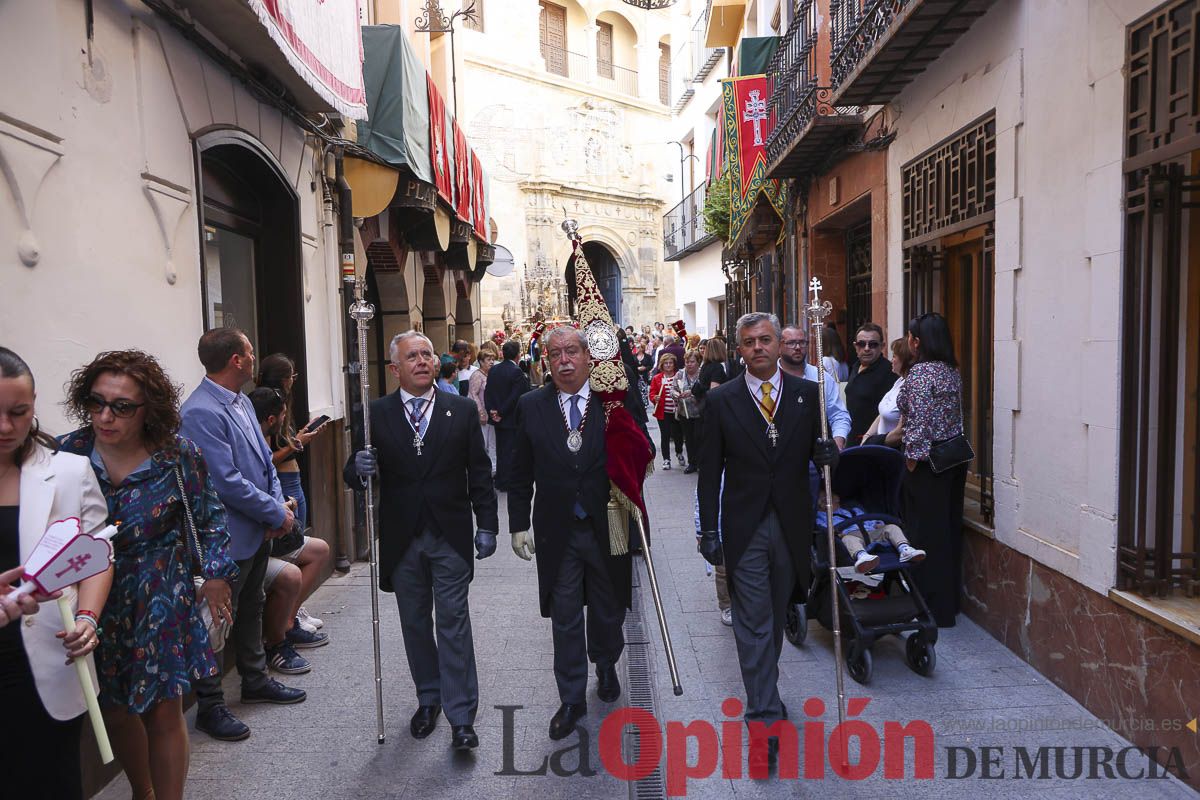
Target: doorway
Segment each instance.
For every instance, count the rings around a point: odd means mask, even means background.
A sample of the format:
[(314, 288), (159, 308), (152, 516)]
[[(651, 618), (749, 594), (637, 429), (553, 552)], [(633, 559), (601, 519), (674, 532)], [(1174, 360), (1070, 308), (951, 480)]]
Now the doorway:
[(947, 319), (962, 380), (964, 431), (975, 449), (976, 458), (969, 464), (964, 511), (966, 518), (986, 526), (992, 526), (994, 515), (993, 471), (993, 342), (994, 232), (990, 223), (942, 238), (931, 244), (905, 248), (905, 294), (907, 319), (930, 311), (941, 313)]
[(584, 253), (614, 323), (620, 326), (624, 325), (623, 313), (621, 273), (615, 257), (606, 246), (597, 242), (584, 242), (583, 247)]

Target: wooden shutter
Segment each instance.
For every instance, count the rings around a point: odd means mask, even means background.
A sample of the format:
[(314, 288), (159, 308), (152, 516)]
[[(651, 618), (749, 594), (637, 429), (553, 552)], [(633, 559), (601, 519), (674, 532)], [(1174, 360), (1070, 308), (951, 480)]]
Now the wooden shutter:
[(597, 21), (597, 74), (601, 77), (610, 79), (614, 78), (613, 61), (613, 27), (609, 22)]
[(664, 105), (669, 105), (670, 101), (669, 80), (670, 82), (670, 46), (665, 43), (659, 43), (660, 52), (659, 67), (659, 94), (660, 102)]
[(546, 64), (547, 71), (563, 76), (567, 76), (566, 31), (566, 8), (542, 0), (539, 29), (541, 52)]

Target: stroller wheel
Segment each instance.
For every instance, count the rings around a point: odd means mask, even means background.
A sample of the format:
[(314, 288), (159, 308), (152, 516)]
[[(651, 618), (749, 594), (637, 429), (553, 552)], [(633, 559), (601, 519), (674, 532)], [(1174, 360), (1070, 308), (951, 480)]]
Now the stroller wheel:
[(860, 684), (866, 685), (871, 681), (873, 663), (871, 651), (866, 649), (859, 650), (852, 648), (850, 657), (847, 661), (847, 670), (851, 678)]
[(934, 671), (936, 664), (935, 645), (927, 641), (923, 635), (917, 633), (910, 636), (906, 642), (906, 661), (912, 670), (922, 676), (929, 676)]
[(801, 603), (790, 603), (785, 618), (785, 635), (789, 642), (798, 647), (803, 646), (807, 635), (808, 619), (805, 605)]

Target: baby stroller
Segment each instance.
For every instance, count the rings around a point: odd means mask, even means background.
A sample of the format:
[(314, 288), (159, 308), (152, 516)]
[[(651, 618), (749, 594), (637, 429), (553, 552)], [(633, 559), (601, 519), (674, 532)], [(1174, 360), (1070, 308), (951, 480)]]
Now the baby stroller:
[[(872, 674), (872, 646), (881, 636), (909, 634), (905, 647), (907, 664), (917, 673), (928, 677), (936, 666), (935, 646), (938, 628), (906, 565), (900, 563), (898, 553), (886, 540), (867, 545), (867, 551), (880, 557), (879, 564), (869, 575), (883, 577), (870, 597), (855, 600), (846, 585), (854, 580), (837, 571), (837, 589), (848, 673), (859, 684), (868, 684)], [(845, 449), (833, 474), (833, 492), (839, 496), (841, 507), (858, 506), (866, 512), (847, 520), (838, 520), (834, 532), (839, 534), (857, 524), (873, 520), (899, 525), (900, 486), (905, 467), (904, 457), (895, 449), (879, 446), (863, 446)], [(815, 618), (827, 629), (832, 630), (827, 532), (814, 524), (812, 555), (812, 583), (805, 603), (793, 603), (785, 620), (785, 633), (792, 645), (803, 646), (809, 618)], [(854, 560), (838, 536), (838, 566), (852, 568)], [(812, 497), (816, 500), (818, 476), (814, 468), (811, 475)]]

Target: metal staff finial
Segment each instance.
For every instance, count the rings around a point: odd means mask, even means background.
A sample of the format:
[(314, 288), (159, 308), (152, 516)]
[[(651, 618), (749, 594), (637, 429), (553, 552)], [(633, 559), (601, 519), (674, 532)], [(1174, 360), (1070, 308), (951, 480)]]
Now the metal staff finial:
[[(365, 520), (369, 545), (370, 579), (377, 727), (377, 742), (382, 745), (385, 740), (383, 708), (381, 653), (379, 610), (379, 583), (373, 491), (373, 479), (367, 476), (365, 484)], [(371, 449), (370, 405), (367, 334), (370, 320), (375, 316), (375, 307), (364, 299), (364, 281), (360, 276), (355, 282), (355, 299), (348, 309), (349, 316), (357, 323), (360, 390), (361, 405), (364, 422), (364, 448)]]
[[(830, 466), (823, 466), (822, 470), (826, 499), (825, 510), (828, 547), (830, 591), (831, 595), (839, 730), (844, 731), (843, 727), (845, 703), (844, 684), (844, 661), (836, 566), (837, 558), (832, 501), (832, 472)], [(813, 338), (816, 344), (820, 410), (822, 438), (828, 440), (830, 436), (825, 389), (827, 377), (823, 362), (823, 351), (821, 331), (825, 319), (832, 314), (832, 303), (820, 300), (821, 282), (815, 275), (808, 284), (812, 302), (803, 309), (813, 328)], [(847, 743), (843, 740), (842, 753), (847, 754)]]

